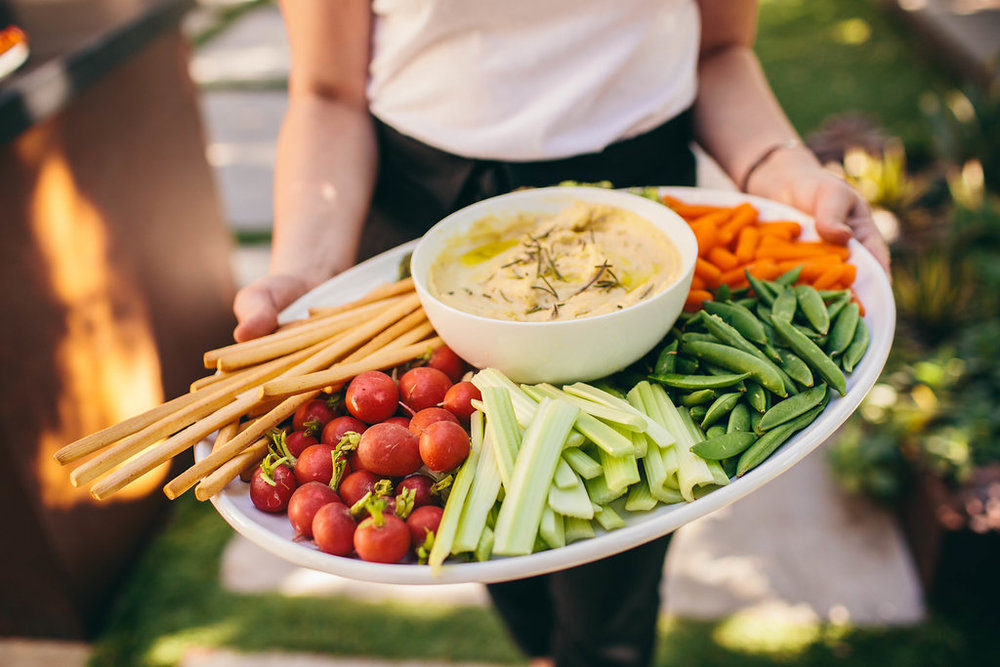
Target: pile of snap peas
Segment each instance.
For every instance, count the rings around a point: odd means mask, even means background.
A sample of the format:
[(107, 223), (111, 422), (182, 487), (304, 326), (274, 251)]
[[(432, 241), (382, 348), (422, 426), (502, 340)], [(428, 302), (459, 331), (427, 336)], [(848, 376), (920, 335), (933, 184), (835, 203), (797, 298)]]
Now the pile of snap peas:
[(724, 285), (695, 313), (685, 313), (654, 353), (655, 362), (648, 379), (661, 383), (677, 405), (686, 407), (707, 437), (691, 448), (700, 457), (720, 461), (728, 476), (741, 476), (765, 460), (792, 435), (809, 425), (836, 394), (845, 395), (847, 379), (869, 347), (869, 331), (850, 290), (818, 290), (807, 284), (796, 284), (800, 269), (796, 268), (772, 280), (760, 280), (747, 273), (749, 287), (734, 290)]

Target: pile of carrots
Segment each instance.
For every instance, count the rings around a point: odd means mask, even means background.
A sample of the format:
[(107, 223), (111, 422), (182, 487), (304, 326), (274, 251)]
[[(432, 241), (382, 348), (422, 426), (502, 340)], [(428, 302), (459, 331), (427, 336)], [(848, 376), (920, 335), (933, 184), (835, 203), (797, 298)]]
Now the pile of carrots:
[(798, 282), (809, 284), (820, 290), (850, 289), (856, 277), (857, 267), (849, 262), (849, 251), (847, 247), (820, 241), (800, 240), (802, 229), (800, 223), (790, 220), (760, 221), (758, 211), (749, 201), (730, 207), (687, 203), (665, 194), (661, 201), (688, 222), (697, 239), (699, 252), (691, 288), (685, 306), (687, 310), (699, 310), (703, 301), (712, 299), (714, 290), (724, 284), (734, 289), (748, 286), (747, 272), (760, 280), (771, 280), (801, 265)]

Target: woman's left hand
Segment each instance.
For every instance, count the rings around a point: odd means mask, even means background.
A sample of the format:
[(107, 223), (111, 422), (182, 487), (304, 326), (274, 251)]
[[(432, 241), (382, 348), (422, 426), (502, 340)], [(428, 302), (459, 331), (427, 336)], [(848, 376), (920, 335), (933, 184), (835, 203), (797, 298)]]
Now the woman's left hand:
[(821, 237), (833, 243), (844, 244), (853, 236), (870, 252), (888, 274), (890, 273), (890, 255), (888, 246), (875, 224), (870, 206), (856, 189), (843, 178), (822, 166), (806, 147), (779, 150), (757, 169), (747, 183), (748, 192), (788, 204), (812, 216)]

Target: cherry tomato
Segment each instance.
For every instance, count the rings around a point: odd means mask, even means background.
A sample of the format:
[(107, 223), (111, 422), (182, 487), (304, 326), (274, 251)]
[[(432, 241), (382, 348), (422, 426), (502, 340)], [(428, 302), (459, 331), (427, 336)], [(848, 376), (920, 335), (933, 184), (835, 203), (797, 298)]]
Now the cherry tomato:
[(428, 425), (435, 422), (444, 420), (459, 423), (457, 416), (448, 410), (441, 407), (429, 407), (423, 409), (418, 412), (410, 419), (408, 427), (410, 430), (419, 436)]
[(470, 448), (470, 439), (468, 433), (458, 424), (447, 421), (440, 421), (429, 425), (420, 436), (418, 441), (420, 457), (428, 468), (436, 472), (442, 472), (452, 470), (462, 463), (468, 455)]
[(425, 474), (415, 473), (401, 480), (396, 487), (395, 492), (397, 498), (405, 489), (412, 489), (414, 496), (413, 504), (415, 508), (431, 504), (437, 504), (438, 498), (432, 492), (434, 481)]
[(431, 354), (426, 363), (427, 366), (440, 370), (446, 374), (453, 383), (460, 381), (464, 374), (467, 366), (466, 362), (462, 359), (450, 348), (445, 345), (434, 350)]
[(338, 492), (343, 502), (348, 506), (352, 506), (360, 500), (367, 492), (373, 492), (375, 484), (379, 481), (379, 477), (373, 473), (367, 470), (357, 470), (347, 475), (342, 479), (338, 488)]
[(267, 512), (280, 512), (286, 509), (290, 498), (297, 486), (295, 475), (289, 467), (279, 463), (269, 474), (274, 483), (268, 482), (266, 472), (261, 466), (256, 469), (250, 482), (250, 498), (256, 508)]
[(334, 418), (323, 428), (319, 442), (332, 445), (337, 445), (340, 441), (345, 433), (352, 431), (360, 435), (367, 427), (365, 423), (350, 415), (343, 415)]
[(328, 503), (318, 509), (313, 519), (312, 527), (313, 541), (322, 552), (340, 556), (345, 556), (351, 553), (354, 547), (354, 537), (357, 525), (347, 506), (339, 503)]
[(378, 423), (392, 416), (397, 411), (399, 400), (399, 390), (394, 380), (388, 375), (379, 371), (370, 371), (359, 374), (351, 380), (345, 393), (345, 404), (351, 415), (368, 424)]
[(312, 537), (312, 525), (315, 514), (322, 506), (331, 503), (343, 503), (337, 493), (329, 486), (317, 481), (310, 481), (297, 487), (290, 497), (287, 507), (289, 521), (297, 534), (308, 538)]
[(314, 434), (319, 434), (327, 423), (334, 418), (335, 414), (332, 408), (323, 399), (312, 399), (301, 406), (294, 412), (292, 422), (294, 430), (309, 430)]
[(355, 531), (353, 540), (355, 550), (360, 558), (366, 561), (384, 563), (398, 563), (408, 554), (410, 547), (410, 532), (405, 522), (393, 514), (383, 513), (380, 520), (371, 516), (362, 520)]
[(446, 393), (443, 400), (443, 407), (457, 416), (461, 422), (468, 423), (475, 409), (472, 405), (473, 400), (482, 400), (481, 392), (472, 382), (466, 381), (462, 381), (453, 385)]
[(317, 439), (307, 430), (294, 430), (285, 437), (285, 444), (291, 454), (298, 458), (306, 448), (312, 445), (318, 444)]
[(300, 485), (310, 481), (316, 481), (329, 485), (332, 479), (334, 469), (333, 460), (334, 446), (320, 443), (308, 447), (298, 456), (295, 468), (295, 475)]
[(364, 468), (378, 475), (393, 477), (400, 477), (415, 472), (422, 464), (419, 448), (419, 441), (417, 436), (407, 428), (394, 423), (380, 423), (370, 426), (361, 436), (357, 450), (358, 458)]
[(418, 547), (424, 544), (426, 540), (428, 531), (432, 534), (436, 534), (440, 523), (443, 512), (441, 507), (430, 505), (426, 505), (415, 508), (406, 521), (407, 526), (411, 534), (411, 542), (414, 547)]
[(442, 402), (446, 393), (453, 383), (446, 374), (438, 369), (427, 366), (419, 366), (406, 371), (399, 379), (399, 390), (400, 400), (411, 410), (415, 413), (425, 408), (439, 406)]

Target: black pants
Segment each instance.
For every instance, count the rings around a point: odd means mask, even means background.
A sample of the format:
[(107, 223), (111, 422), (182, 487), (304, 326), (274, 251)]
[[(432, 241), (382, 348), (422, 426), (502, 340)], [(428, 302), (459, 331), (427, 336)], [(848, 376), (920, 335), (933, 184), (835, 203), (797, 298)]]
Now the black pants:
[[(694, 185), (696, 164), (690, 149), (691, 129), (690, 113), (686, 113), (646, 134), (614, 144), (601, 152), (552, 161), (508, 162), (469, 159), (443, 152), (399, 133), (377, 122), (381, 169), (372, 210), (364, 232), (359, 259), (363, 259), (417, 237), (446, 215), (470, 203), (519, 188), (555, 185), (566, 180), (582, 182), (610, 181), (615, 187), (655, 185)], [(514, 641), (529, 657), (552, 656), (559, 667), (645, 666), (651, 662), (660, 601), (659, 588), (669, 535), (613, 557), (550, 574), (488, 586), (489, 592)]]

